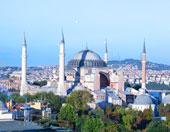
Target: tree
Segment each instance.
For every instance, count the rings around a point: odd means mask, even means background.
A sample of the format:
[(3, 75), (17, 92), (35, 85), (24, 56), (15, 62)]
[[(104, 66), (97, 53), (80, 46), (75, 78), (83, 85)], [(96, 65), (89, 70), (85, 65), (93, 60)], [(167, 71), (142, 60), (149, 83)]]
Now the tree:
[(163, 124), (161, 120), (152, 120), (154, 121), (150, 122), (146, 129), (146, 132), (170, 132), (170, 129), (166, 126)]
[(37, 81), (33, 82), (33, 85), (36, 85), (41, 87), (47, 85), (47, 81), (45, 80), (43, 81), (39, 81), (41, 82)]
[(27, 98), (27, 102), (35, 101), (40, 100), (41, 100), (45, 103), (50, 103), (50, 105), (54, 113), (55, 111), (55, 113), (59, 112), (61, 107), (64, 102), (65, 104), (65, 98), (63, 98), (57, 95), (53, 95), (55, 94), (52, 92), (47, 93), (45, 92), (40, 92), (42, 93), (37, 93), (34, 95), (32, 95), (28, 94), (28, 93), (23, 96), (26, 98)]
[(124, 85), (126, 87), (131, 87), (130, 83), (129, 82), (125, 82)]
[(149, 109), (145, 109), (143, 112), (143, 119), (150, 120), (152, 120), (153, 114), (153, 110), (152, 112), (151, 106)]
[(4, 93), (0, 93), (0, 100), (5, 103), (9, 100), (8, 99), (6, 93), (2, 92)]
[(114, 123), (111, 123), (113, 124), (104, 128), (103, 132), (119, 132), (118, 129), (118, 125)]
[(139, 90), (141, 87), (141, 85), (139, 84), (135, 84), (133, 87), (134, 89)]
[(166, 115), (166, 119), (169, 123), (170, 119), (170, 112), (167, 112)]
[(14, 99), (16, 103), (25, 103), (26, 99), (18, 94), (12, 94), (11, 97), (11, 99)]
[(10, 91), (8, 92), (13, 92), (20, 91), (15, 89), (16, 88), (12, 88), (8, 90)]
[(108, 116), (112, 114), (113, 108), (112, 106), (108, 105), (106, 107), (106, 115)]
[(70, 96), (66, 98), (66, 103), (68, 103), (72, 105), (77, 110), (87, 110), (88, 108), (88, 107), (87, 103), (93, 101), (93, 97), (92, 96), (88, 91), (84, 90), (76, 90), (78, 91), (73, 91)]
[(130, 132), (132, 129), (136, 129), (137, 128), (137, 124), (138, 124), (137, 120), (139, 117), (143, 117), (142, 116), (141, 112), (134, 110), (130, 108), (128, 109), (117, 107), (116, 106), (115, 112), (118, 112), (114, 114), (118, 115), (116, 116), (118, 120), (116, 121), (121, 122), (122, 119), (122, 124), (125, 125), (121, 127), (123, 128), (121, 129), (125, 129), (123, 127), (126, 127), (126, 131), (128, 129)]
[(164, 105), (162, 102), (157, 108), (158, 112), (160, 116), (165, 116)]
[(132, 127), (134, 122), (136, 121), (134, 117), (132, 116), (134, 115), (125, 115), (127, 116), (123, 116), (123, 122), (126, 127), (127, 127), (130, 131)]
[(26, 97), (27, 102), (30, 102), (34, 100), (34, 95), (29, 95), (31, 94), (28, 93), (24, 94), (25, 99)]
[(26, 99), (20, 96), (19, 96), (14, 99), (16, 103), (25, 103), (26, 100), (24, 100)]
[(165, 107), (164, 104), (161, 103), (158, 107), (159, 108), (157, 108), (160, 116), (166, 116), (166, 113), (169, 112), (170, 112), (170, 104), (167, 104)]
[(58, 117), (65, 119), (63, 120), (73, 121), (73, 122), (77, 121), (78, 117), (78, 115), (75, 111), (74, 107), (71, 105), (69, 104), (65, 105), (67, 106), (61, 107)]
[(104, 116), (104, 111), (102, 109), (98, 107), (98, 108), (92, 111), (91, 111), (90, 115), (93, 116), (98, 117), (96, 118), (100, 118)]
[(123, 124), (119, 124), (118, 128), (118, 132), (132, 132), (132, 131), (126, 128)]
[(101, 119), (97, 118), (91, 118), (87, 120), (84, 125), (83, 130), (83, 131), (94, 132), (100, 132), (101, 130), (104, 126), (104, 125)]

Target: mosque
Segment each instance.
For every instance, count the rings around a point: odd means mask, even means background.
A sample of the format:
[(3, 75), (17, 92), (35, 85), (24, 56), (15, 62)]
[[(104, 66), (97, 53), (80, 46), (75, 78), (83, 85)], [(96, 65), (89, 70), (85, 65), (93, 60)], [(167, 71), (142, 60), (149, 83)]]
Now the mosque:
[(91, 92), (96, 91), (100, 91), (108, 86), (119, 91), (124, 91), (124, 79), (123, 72), (121, 71), (117, 71), (113, 68), (111, 68), (107, 67), (108, 55), (107, 45), (107, 41), (105, 39), (104, 43), (106, 48), (105, 50), (104, 59), (103, 61), (100, 56), (95, 52), (91, 50), (89, 50), (87, 46), (84, 50), (80, 51), (76, 54), (75, 55), (72, 60), (69, 61), (67, 65), (65, 65), (65, 44), (64, 35), (62, 31), (62, 36), (60, 44), (59, 63), (59, 67), (53, 71), (53, 74), (48, 81), (47, 85), (40, 88), (32, 88), (28, 90), (29, 93), (34, 94), (38, 92), (47, 92), (51, 91), (55, 93), (57, 95), (63, 96), (67, 96), (72, 90), (77, 90), (81, 89), (81, 90), (85, 89), (90, 91)]
[[(135, 98), (134, 102), (131, 106), (131, 108), (139, 111), (145, 111), (143, 110), (148, 109), (151, 108), (154, 112), (156, 107), (155, 106), (157, 100), (155, 99), (157, 98), (155, 98), (149, 94), (148, 94), (146, 86), (146, 53), (145, 40), (144, 43), (142, 58), (142, 86), (139, 90), (138, 92), (136, 89), (137, 93), (137, 97)], [(126, 91), (128, 91), (132, 93), (134, 92), (132, 92), (134, 89), (131, 88), (131, 90), (130, 89), (126, 89)]]
[[(27, 47), (25, 35), (24, 34), (24, 39), (22, 49), (22, 71), (17, 74), (17, 78), (19, 75), (19, 80), (21, 80), (20, 95), (22, 96), (26, 93), (35, 94), (39, 92), (52, 92), (57, 95), (64, 97), (69, 96), (72, 91), (79, 90), (87, 90), (92, 94), (95, 101), (89, 104), (90, 107), (95, 109), (98, 104), (105, 104), (119, 105), (121, 106), (123, 102), (130, 108), (140, 111), (151, 108), (154, 112), (158, 103), (158, 99), (149, 94), (146, 87), (146, 53), (145, 40), (144, 43), (142, 58), (142, 87), (138, 90), (132, 88), (128, 88), (124, 89), (124, 76), (122, 70), (116, 70), (113, 68), (107, 67), (108, 57), (107, 40), (104, 41), (105, 49), (104, 60), (95, 52), (87, 48), (76, 53), (73, 58), (69, 61), (67, 65), (65, 63), (65, 44), (64, 35), (62, 31), (62, 36), (60, 44), (59, 59), (59, 67), (53, 70), (53, 74), (48, 81), (47, 85), (42, 87), (38, 87), (30, 86), (27, 82), (26, 76), (27, 58)], [(167, 94), (162, 93), (161, 100), (159, 99), (164, 105), (170, 104), (170, 95), (165, 95)], [(13, 74), (10, 76), (13, 77)]]
[[(24, 40), (22, 52), (22, 77), (20, 95), (24, 95), (26, 93), (34, 94), (40, 92), (52, 92), (57, 95), (65, 97), (65, 96), (69, 96), (72, 91), (79, 90), (86, 90), (90, 92), (93, 96), (96, 101), (90, 105), (94, 108), (94, 104), (101, 103), (105, 102), (110, 103), (113, 105), (122, 105), (123, 100), (130, 108), (137, 110), (142, 111), (150, 108), (155, 112), (157, 101), (159, 101), (147, 92), (146, 83), (146, 54), (145, 41), (144, 43), (142, 59), (142, 86), (138, 91), (132, 88), (128, 88), (124, 89), (124, 78), (122, 70), (116, 70), (113, 68), (107, 67), (108, 56), (107, 43), (106, 39), (104, 42), (106, 49), (105, 48), (104, 60), (102, 60), (100, 56), (94, 51), (88, 49), (88, 47), (85, 49), (76, 53), (74, 57), (69, 61), (67, 65), (65, 65), (65, 44), (64, 35), (62, 31), (62, 36), (60, 44), (59, 61), (59, 67), (53, 70), (53, 74), (48, 81), (47, 85), (39, 88), (37, 87), (31, 87), (27, 84), (26, 77), (26, 67), (27, 61), (26, 46), (26, 40), (24, 35)], [(170, 96), (168, 95), (162, 98), (162, 103), (166, 104), (170, 104)]]

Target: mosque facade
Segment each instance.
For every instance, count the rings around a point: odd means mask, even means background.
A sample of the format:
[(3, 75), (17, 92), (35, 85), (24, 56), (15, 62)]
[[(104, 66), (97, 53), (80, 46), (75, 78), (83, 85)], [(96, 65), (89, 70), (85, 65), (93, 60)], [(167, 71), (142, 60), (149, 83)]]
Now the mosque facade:
[[(66, 54), (64, 49), (65, 43), (64, 39), (64, 35), (62, 32), (62, 39), (60, 44), (59, 63), (59, 67), (53, 71), (53, 76), (51, 76), (49, 81), (47, 82), (47, 86), (42, 87), (42, 88), (35, 89), (31, 89), (27, 92), (34, 94), (37, 92), (41, 92), (48, 91), (51, 89), (50, 91), (52, 91), (56, 94), (61, 96), (65, 96), (69, 94), (76, 86), (82, 86), (87, 89), (91, 91), (100, 91), (100, 90), (105, 88), (108, 86), (118, 90), (119, 91), (124, 91), (124, 78), (123, 73), (122, 71), (118, 71), (113, 68), (111, 68), (107, 67), (107, 60), (108, 62), (107, 55), (107, 44), (106, 39), (104, 43), (106, 47), (106, 50), (104, 56), (104, 60), (102, 60), (100, 56), (95, 52), (91, 50), (89, 50), (87, 46), (86, 49), (85, 49), (76, 53), (74, 57), (69, 61), (67, 65), (65, 65), (65, 54)], [(59, 91), (64, 91), (63, 94)]]

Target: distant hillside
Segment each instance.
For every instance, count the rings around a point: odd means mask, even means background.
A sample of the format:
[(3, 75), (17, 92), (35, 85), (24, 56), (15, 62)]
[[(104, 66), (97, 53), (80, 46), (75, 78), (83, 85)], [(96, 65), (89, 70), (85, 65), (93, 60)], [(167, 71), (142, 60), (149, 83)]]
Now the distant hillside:
[[(139, 67), (137, 68), (141, 70), (142, 66), (141, 64), (141, 60), (129, 59), (124, 59), (126, 60), (119, 61), (115, 60), (111, 61), (108, 61), (108, 65), (114, 67), (115, 68), (122, 67), (128, 64), (131, 65)], [(170, 70), (170, 65), (160, 64), (151, 62), (147, 62), (146, 67), (147, 69), (156, 70)]]

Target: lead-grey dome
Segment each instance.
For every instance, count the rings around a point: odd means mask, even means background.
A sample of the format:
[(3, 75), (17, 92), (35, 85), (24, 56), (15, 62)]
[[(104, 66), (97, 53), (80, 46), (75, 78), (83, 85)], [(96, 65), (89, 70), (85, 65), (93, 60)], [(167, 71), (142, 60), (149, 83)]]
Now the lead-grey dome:
[(153, 104), (153, 102), (150, 96), (145, 94), (141, 94), (143, 95), (138, 95), (135, 100), (134, 103), (134, 104), (141, 105), (148, 105)]
[(6, 105), (0, 100), (0, 110), (4, 110), (8, 109)]
[(165, 96), (162, 101), (163, 104), (169, 104), (170, 102), (170, 94), (169, 94)]
[(69, 60), (68, 66), (71, 67), (106, 67), (106, 63), (102, 60), (98, 54), (90, 50), (83, 50), (79, 52), (73, 57), (73, 58), (70, 62)]

